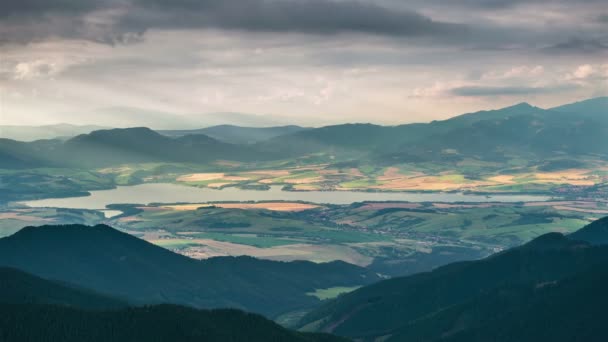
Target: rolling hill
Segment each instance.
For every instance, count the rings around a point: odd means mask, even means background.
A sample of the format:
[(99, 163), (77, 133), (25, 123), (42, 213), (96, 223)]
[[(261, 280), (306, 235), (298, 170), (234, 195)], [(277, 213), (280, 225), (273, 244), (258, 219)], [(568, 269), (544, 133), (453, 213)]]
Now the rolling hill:
[(12, 268), (0, 267), (0, 303), (19, 304), (45, 304), (66, 306), (87, 309), (117, 309), (127, 307), (126, 301), (121, 300), (106, 296), (101, 295), (92, 291), (53, 281), (43, 279)]
[(342, 262), (319, 264), (308, 262), (277, 262), (244, 257), (221, 257), (201, 261), (188, 258), (103, 225), (91, 227), (79, 225), (27, 227), (11, 236), (0, 239), (0, 266), (14, 267), (43, 278), (64, 282), (91, 289), (103, 294), (128, 299), (133, 304), (149, 304), (168, 303), (190, 305), (201, 308), (231, 307), (260, 313), (270, 316), (317, 305), (320, 300), (306, 294), (315, 290), (340, 286), (352, 286), (368, 284), (379, 280), (378, 276), (368, 270)]
[(74, 308), (46, 305), (17, 305), (0, 303), (0, 334), (2, 341), (37, 342), (52, 341), (75, 342), (130, 341), (146, 341), (167, 342), (174, 341), (187, 342), (192, 341), (223, 342), (227, 341), (238, 342), (260, 341), (317, 342), (347, 341), (342, 338), (324, 334), (299, 333), (286, 329), (259, 315), (245, 313), (237, 310), (218, 309), (209, 311), (171, 305), (163, 305), (133, 308), (111, 311), (85, 311)]
[(608, 281), (608, 271), (602, 266), (557, 281), (519, 286), (506, 286), (483, 294), (463, 303), (439, 311), (412, 323), (397, 332), (385, 341), (420, 341), (471, 342), (494, 341), (500, 342), (569, 341), (604, 341), (608, 336), (605, 327), (604, 314), (608, 299), (604, 292)]
[(65, 160), (70, 156), (78, 156), (74, 159), (79, 164), (98, 166), (112, 165), (137, 162), (176, 162), (203, 163), (219, 159), (238, 160), (255, 160), (256, 155), (251, 153), (249, 148), (221, 142), (203, 134), (187, 135), (176, 138), (167, 137), (147, 128), (139, 127), (135, 128), (104, 130), (96, 131), (89, 134), (78, 136), (67, 141), (59, 151), (65, 155), (61, 160)]
[(288, 330), (261, 316), (236, 310), (221, 309), (210, 311), (172, 305), (164, 305), (128, 308), (126, 302), (97, 294), (92, 291), (76, 288), (72, 286), (42, 279), (12, 268), (0, 268), (0, 340), (5, 341), (179, 341), (340, 341), (344, 339), (328, 335), (301, 333)]
[[(530, 300), (517, 300), (531, 295), (539, 303), (544, 303), (544, 293), (537, 298), (533, 292), (537, 287), (560, 282), (564, 279), (581, 275), (586, 279), (585, 271), (605, 280), (605, 276), (593, 271), (608, 266), (608, 246), (593, 246), (587, 242), (575, 240), (558, 233), (550, 233), (535, 239), (525, 245), (499, 253), (482, 260), (456, 263), (441, 267), (431, 272), (387, 280), (356, 290), (329, 302), (305, 316), (301, 322), (303, 328), (318, 331), (332, 332), (339, 335), (372, 340), (381, 336), (410, 341), (440, 341), (454, 331), (466, 331), (466, 336), (478, 338), (475, 314), (494, 324), (501, 321), (514, 322), (513, 331), (502, 339), (491, 334), (491, 329), (484, 330), (488, 340), (516, 340), (521, 336), (514, 325), (521, 322), (514, 312), (524, 312), (527, 308), (516, 304)], [(530, 336), (547, 333), (547, 326), (540, 325), (536, 327), (527, 327)], [(502, 300), (512, 304), (512, 311), (495, 310), (490, 313), (489, 308), (497, 308)], [(506, 322), (500, 331), (510, 331)], [(572, 291), (568, 284), (562, 291)], [(564, 308), (573, 303), (564, 301)], [(515, 299), (508, 299), (511, 292)], [(534, 310), (543, 310), (541, 305)], [(446, 327), (442, 331), (437, 327)], [(585, 285), (577, 283), (576, 287)], [(545, 295), (552, 296), (550, 291)]]
[(69, 167), (97, 167), (117, 165), (128, 163), (162, 162), (205, 163), (220, 159), (250, 161), (269, 159), (271, 156), (256, 152), (248, 146), (242, 146), (222, 142), (202, 134), (188, 135), (172, 138), (160, 134), (148, 128), (140, 127), (135, 128), (100, 130), (74, 137), (66, 141), (56, 140), (42, 140), (28, 143), (5, 139), (0, 139), (0, 168)]
[(608, 245), (608, 217), (601, 219), (597, 220), (577, 231), (569, 235), (569, 239), (570, 238), (574, 240), (584, 241), (589, 243), (593, 245)]

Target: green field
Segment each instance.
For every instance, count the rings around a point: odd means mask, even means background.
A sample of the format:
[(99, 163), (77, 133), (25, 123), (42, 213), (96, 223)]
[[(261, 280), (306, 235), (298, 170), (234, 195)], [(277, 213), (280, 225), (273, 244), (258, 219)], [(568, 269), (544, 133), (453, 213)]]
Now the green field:
[(313, 296), (321, 300), (333, 299), (337, 297), (342, 294), (346, 293), (351, 292), (361, 287), (359, 286), (352, 287), (335, 287), (323, 289), (317, 289), (313, 292), (307, 293), (307, 295)]

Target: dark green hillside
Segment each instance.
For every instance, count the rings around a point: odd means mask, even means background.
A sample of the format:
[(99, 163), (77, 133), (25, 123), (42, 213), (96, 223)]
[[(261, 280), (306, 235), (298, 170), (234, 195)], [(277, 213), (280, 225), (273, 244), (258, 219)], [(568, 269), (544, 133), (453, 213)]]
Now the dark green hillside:
[(438, 161), (448, 158), (458, 160), (466, 157), (494, 161), (506, 161), (515, 157), (522, 157), (533, 162), (537, 159), (555, 156), (607, 155), (608, 151), (608, 144), (604, 138), (608, 132), (608, 121), (604, 118), (591, 115), (582, 115), (546, 110), (524, 104), (500, 110), (463, 115), (444, 121), (429, 124), (428, 135), (418, 140), (401, 145), (399, 150), (382, 158), (396, 159), (415, 156)]
[(608, 265), (608, 247), (593, 247), (585, 242), (572, 240), (558, 233), (549, 233), (538, 238), (523, 246), (506, 251), (478, 261), (455, 263), (437, 269), (431, 272), (383, 281), (342, 296), (307, 315), (302, 321), (302, 325), (351, 337), (380, 336), (391, 334), (428, 315), (474, 298), (479, 295), (507, 286), (523, 286), (554, 281), (597, 267)]
[(311, 129), (281, 136), (258, 144), (257, 149), (264, 151), (271, 151), (283, 156), (298, 155), (323, 152), (349, 156), (356, 155), (363, 155), (376, 150), (380, 150), (422, 138), (427, 134), (429, 124), (410, 124), (398, 126), (381, 126), (370, 124), (344, 124)]
[(224, 257), (200, 261), (188, 258), (103, 225), (89, 227), (80, 225), (27, 227), (13, 235), (0, 240), (0, 265), (18, 268), (44, 278), (59, 280), (95, 290), (105, 294), (126, 298), (137, 304), (174, 303), (206, 308), (231, 307), (262, 313), (271, 316), (297, 309), (310, 307), (318, 304), (320, 300), (305, 294), (320, 288), (369, 284), (380, 279), (374, 273), (360, 267), (341, 262), (318, 264), (307, 262), (294, 262), (290, 263), (259, 260), (248, 257)]
[(604, 245), (608, 244), (608, 217), (598, 220), (597, 220), (577, 231), (569, 235), (570, 239), (584, 241), (589, 243), (593, 245)]
[(493, 341), (500, 342), (522, 342), (551, 341), (555, 342), (586, 341), (604, 341), (608, 339), (608, 331), (605, 326), (605, 309), (608, 304), (608, 297), (605, 293), (608, 282), (608, 272), (603, 266), (558, 281), (518, 286), (503, 287), (483, 294), (462, 304), (447, 308), (416, 321), (395, 333), (388, 341), (434, 342), (432, 341), (459, 342)]
[(93, 311), (84, 311), (73, 308), (47, 305), (22, 305), (0, 304), (0, 340), (8, 342), (33, 342), (56, 341), (70, 342), (125, 341), (177, 341), (184, 342), (193, 341), (204, 342), (270, 341), (318, 342), (345, 341), (341, 338), (323, 334), (307, 334), (290, 331), (261, 316), (228, 309), (208, 311), (170, 305), (164, 305), (103, 312)]
[(52, 166), (58, 165), (58, 161), (53, 159), (52, 153), (56, 148), (62, 144), (59, 140), (45, 140), (26, 143), (8, 139), (0, 139), (0, 169), (19, 169)]
[(126, 307), (126, 302), (116, 299), (100, 295), (91, 291), (43, 279), (26, 273), (16, 269), (0, 267), (0, 303), (25, 304), (50, 304), (90, 309), (113, 309)]
[(149, 129), (141, 127), (137, 128), (102, 130), (79, 136), (67, 141), (60, 152), (65, 154), (65, 160), (70, 156), (76, 156), (75, 161), (76, 165), (104, 166), (125, 163), (150, 162), (177, 162), (202, 163), (220, 159), (248, 159), (253, 157), (248, 155), (248, 148), (221, 142), (202, 134), (188, 135), (176, 138), (167, 137)]
[(42, 279), (12, 268), (0, 268), (0, 341), (177, 341), (342, 341), (343, 339), (329, 335), (299, 333), (288, 330), (261, 316), (240, 311), (227, 309), (208, 311), (172, 305), (128, 308), (125, 302), (68, 285)]
[(44, 140), (27, 143), (4, 139), (0, 139), (0, 168), (15, 169), (42, 167), (96, 167), (111, 166), (129, 163), (162, 162), (205, 163), (220, 159), (248, 161), (267, 160), (272, 156), (255, 152), (251, 147), (231, 144), (222, 142), (202, 134), (190, 135), (174, 138), (162, 135), (148, 128), (140, 127), (133, 128), (101, 130), (77, 136), (66, 141), (56, 140)]

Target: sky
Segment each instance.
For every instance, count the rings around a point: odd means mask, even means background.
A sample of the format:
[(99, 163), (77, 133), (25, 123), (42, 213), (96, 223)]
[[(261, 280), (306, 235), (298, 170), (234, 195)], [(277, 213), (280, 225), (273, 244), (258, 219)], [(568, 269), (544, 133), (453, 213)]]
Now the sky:
[(608, 0), (221, 0), (3, 0), (0, 4), (0, 124), (35, 125), (59, 123), (90, 124), (121, 127), (184, 128), (223, 123), (233, 123), (260, 126), (289, 123), (312, 126), (351, 122), (390, 124), (431, 121), (473, 111), (498, 108), (525, 101), (544, 108), (608, 94)]

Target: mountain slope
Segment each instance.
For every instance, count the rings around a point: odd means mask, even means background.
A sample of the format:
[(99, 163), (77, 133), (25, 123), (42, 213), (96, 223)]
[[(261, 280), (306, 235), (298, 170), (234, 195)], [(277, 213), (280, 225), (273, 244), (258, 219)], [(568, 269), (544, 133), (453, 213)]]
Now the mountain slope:
[(586, 100), (560, 106), (549, 109), (552, 111), (560, 112), (569, 113), (581, 116), (591, 117), (595, 117), (596, 119), (605, 121), (608, 120), (608, 97), (600, 97)]
[(421, 139), (400, 145), (400, 147), (388, 157), (409, 156), (438, 160), (472, 158), (494, 161), (503, 161), (516, 157), (532, 160), (565, 155), (575, 157), (586, 155), (608, 155), (608, 143), (602, 137), (608, 134), (608, 121), (600, 117), (592, 115), (581, 115), (542, 109), (525, 104), (514, 106), (492, 111), (461, 115), (444, 121), (431, 123), (427, 129), (428, 134)]
[(87, 165), (114, 165), (123, 163), (146, 162), (205, 162), (220, 158), (229, 159), (235, 159), (250, 158), (247, 153), (247, 149), (234, 145), (221, 142), (202, 134), (184, 136), (176, 138), (170, 138), (144, 127), (106, 130), (97, 131), (68, 140), (63, 147), (64, 161), (69, 155), (79, 163)]
[[(534, 160), (554, 156), (608, 155), (608, 143), (603, 137), (608, 134), (608, 116), (604, 107), (605, 99), (599, 98), (568, 106), (547, 110), (523, 103), (500, 109), (460, 115), (449, 119), (425, 124), (410, 124), (395, 126), (380, 126), (368, 124), (347, 124), (323, 127), (281, 136), (259, 144), (258, 148), (284, 155), (298, 155), (310, 153), (333, 153), (343, 157), (367, 158), (377, 163), (390, 164), (407, 162), (434, 161), (448, 162), (471, 158), (492, 161), (503, 161), (518, 157)], [(576, 113), (569, 112), (576, 108)]]
[(376, 275), (362, 268), (341, 262), (318, 264), (307, 262), (278, 262), (254, 259), (249, 257), (224, 257), (199, 261), (182, 256), (106, 226), (100, 225), (93, 227), (71, 225), (59, 226), (27, 227), (13, 235), (0, 240), (0, 265), (18, 268), (41, 277), (65, 282), (92, 289), (101, 293), (126, 298), (137, 304), (171, 303), (191, 305), (203, 308), (232, 307), (261, 313), (272, 316), (285, 312), (317, 305), (320, 300), (305, 294), (320, 288), (369, 284), (379, 279)]
[(258, 315), (250, 314), (235, 310), (215, 310), (209, 311), (169, 305), (125, 309), (116, 311), (84, 311), (73, 308), (45, 305), (20, 305), (0, 304), (0, 334), (2, 341), (28, 341), (37, 342), (46, 341), (81, 342), (114, 341), (178, 341), (182, 342), (195, 341), (215, 341), (219, 342), (230, 341), (271, 341), (318, 342), (344, 341), (344, 339), (328, 335), (299, 333), (285, 329), (277, 324)]
[(478, 261), (455, 263), (437, 269), (431, 272), (387, 280), (362, 288), (330, 302), (307, 315), (302, 321), (302, 325), (322, 331), (327, 331), (350, 337), (376, 337), (392, 334), (426, 316), (472, 299), (481, 294), (493, 291), (503, 287), (528, 286), (559, 280), (596, 267), (608, 267), (608, 246), (593, 247), (585, 242), (572, 240), (558, 233), (551, 233), (542, 236), (523, 246), (506, 251)]
[(177, 137), (196, 134), (202, 134), (223, 142), (234, 144), (251, 144), (263, 141), (283, 135), (295, 133), (307, 129), (302, 127), (293, 125), (286, 126), (266, 127), (245, 127), (230, 125), (219, 125), (200, 129), (190, 130), (159, 130), (158, 132), (164, 135), (172, 137)]
[(608, 281), (608, 272), (602, 266), (558, 281), (520, 286), (503, 287), (476, 297), (464, 303), (447, 308), (416, 321), (393, 334), (387, 341), (420, 341), (471, 342), (494, 341), (498, 342), (555, 341), (605, 341), (608, 337), (608, 332), (605, 328), (604, 314), (608, 301), (605, 291)]
[(258, 315), (245, 313), (237, 310), (197, 310), (190, 308), (171, 305), (164, 305), (148, 307), (128, 308), (126, 302), (97, 294), (90, 291), (42, 279), (12, 268), (0, 268), (0, 340), (5, 341), (202, 341), (339, 341), (343, 339), (327, 335), (298, 333), (286, 329)]
[(26, 273), (16, 269), (0, 267), (0, 303), (23, 304), (49, 304), (91, 309), (114, 309), (126, 307), (127, 303), (123, 301), (109, 297), (103, 296), (88, 290), (73, 287), (63, 284), (43, 279)]
[(593, 245), (604, 245), (608, 244), (608, 217), (607, 217), (597, 220), (577, 231), (569, 235), (570, 239), (584, 241), (589, 243)]

